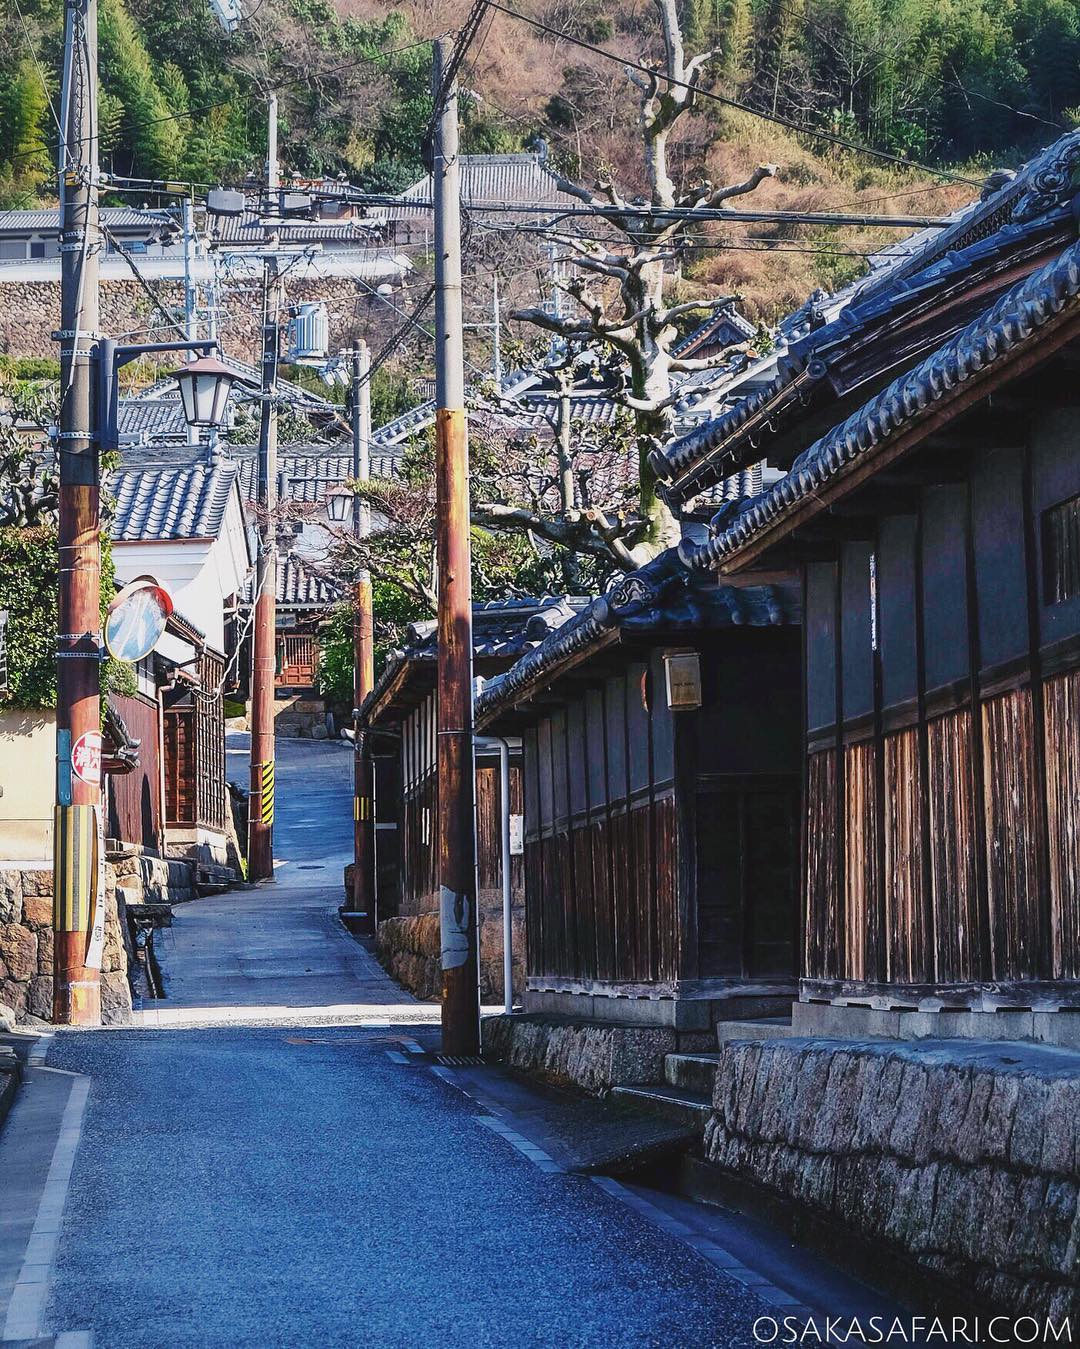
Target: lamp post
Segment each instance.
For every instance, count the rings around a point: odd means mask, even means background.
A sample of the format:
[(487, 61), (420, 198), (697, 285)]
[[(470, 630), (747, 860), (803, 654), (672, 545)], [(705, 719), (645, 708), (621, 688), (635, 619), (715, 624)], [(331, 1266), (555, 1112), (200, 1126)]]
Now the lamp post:
[(185, 415), (192, 426), (220, 425), (236, 373), (206, 354), (218, 345), (211, 341), (126, 345), (101, 337), (86, 352), (87, 394), (82, 409), (85, 429), (75, 433), (62, 427), (61, 434), (87, 442), (78, 460), (83, 470), (76, 484), (69, 483), (70, 465), (61, 450), (62, 487), (67, 494), (76, 486), (88, 508), (75, 512), (65, 495), (59, 530), (59, 599), (56, 796), (54, 830), (54, 891), (53, 1022), (63, 1025), (96, 1025), (100, 1020), (100, 941), (104, 896), (95, 856), (100, 860), (104, 837), (101, 793), (100, 679), (100, 568), (98, 503), (101, 453), (118, 449), (118, 372), (124, 365), (146, 354), (188, 350), (205, 353), (177, 375)]

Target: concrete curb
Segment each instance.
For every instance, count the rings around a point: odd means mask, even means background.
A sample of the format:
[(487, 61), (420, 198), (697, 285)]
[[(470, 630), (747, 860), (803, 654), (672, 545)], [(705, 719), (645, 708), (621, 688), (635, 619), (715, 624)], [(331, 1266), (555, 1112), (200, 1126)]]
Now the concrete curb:
[(0, 1125), (1, 1127), (14, 1102), (22, 1076), (21, 1065), (16, 1064), (10, 1068), (0, 1068)]
[[(70, 1077), (71, 1086), (49, 1168), (20, 1270), (9, 1301), (0, 1341), (32, 1341), (46, 1335), (45, 1315), (54, 1264), (63, 1226), (63, 1217), (76, 1153), (80, 1139), (91, 1082), (89, 1077), (42, 1067), (49, 1040), (44, 1039), (30, 1052), (31, 1071)], [(76, 1344), (90, 1343), (87, 1339), (77, 1339)]]

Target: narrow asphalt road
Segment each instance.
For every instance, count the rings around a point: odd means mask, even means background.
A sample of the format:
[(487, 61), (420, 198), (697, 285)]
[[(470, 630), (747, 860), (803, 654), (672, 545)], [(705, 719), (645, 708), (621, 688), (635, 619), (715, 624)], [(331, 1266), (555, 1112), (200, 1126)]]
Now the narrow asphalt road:
[(750, 1290), (583, 1176), (543, 1167), (478, 1119), (487, 1112), (410, 1052), (408, 1023), (431, 1012), (399, 991), (333, 921), (349, 837), (349, 755), (337, 746), (285, 744), (279, 757), (278, 883), (181, 907), (164, 963), (169, 997), (139, 1030), (57, 1035), (49, 1046), (48, 1069), (80, 1074), (90, 1083), (41, 1330), (108, 1349), (228, 1346), (749, 1345), (760, 1304)]
[(64, 1036), (49, 1055), (49, 1064), (90, 1075), (93, 1085), (76, 1166), (47, 1323), (52, 1331), (92, 1329), (98, 1346), (394, 1346), (745, 1345), (759, 1307), (751, 1295), (721, 1272), (581, 1177), (542, 1171), (475, 1119), (477, 1106), (424, 1068), (387, 1059), (387, 1033), (336, 1028), (306, 1036), (277, 1029), (231, 1029)]

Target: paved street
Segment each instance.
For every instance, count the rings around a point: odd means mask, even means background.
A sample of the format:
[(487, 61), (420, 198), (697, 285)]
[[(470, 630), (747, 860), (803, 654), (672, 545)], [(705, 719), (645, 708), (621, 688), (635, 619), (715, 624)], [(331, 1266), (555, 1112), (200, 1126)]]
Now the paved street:
[(270, 1028), (65, 1036), (49, 1055), (51, 1064), (91, 1075), (93, 1087), (76, 1165), (48, 1322), (52, 1330), (92, 1328), (103, 1346), (390, 1345), (747, 1344), (755, 1300), (724, 1275), (580, 1177), (543, 1172), (474, 1120), (476, 1106), (426, 1069), (389, 1061), (387, 1033), (333, 1029), (314, 1040)]
[[(759, 1304), (754, 1294), (585, 1177), (540, 1167), (475, 1117), (489, 1114), (405, 1048), (414, 1033), (434, 1045), (433, 1032), (401, 1023), (433, 1014), (396, 988), (332, 918), (349, 843), (349, 755), (341, 747), (285, 741), (279, 759), (278, 883), (180, 906), (163, 957), (168, 996), (134, 1031), (58, 1034), (0, 1138), (0, 1166), (19, 1138), (21, 1111), (67, 1084), (89, 1082), (51, 1286), (37, 1329), (60, 1335), (60, 1343), (124, 1346), (534, 1344), (735, 1345), (752, 1342), (749, 1327)], [(42, 1184), (60, 1123), (56, 1108), (51, 1129), (37, 1121), (35, 1165)], [(12, 1223), (12, 1242), (29, 1234), (31, 1217), (23, 1198), (22, 1227)], [(43, 1254), (49, 1251), (49, 1221), (34, 1236)], [(72, 1142), (79, 1121), (69, 1110), (64, 1133)], [(240, 756), (230, 759), (230, 777), (242, 773)]]
[[(385, 976), (373, 958), (343, 930), (336, 913), (343, 896), (342, 871), (352, 852), (351, 811), (352, 755), (339, 744), (282, 738), (277, 746), (278, 818), (275, 828), (276, 883), (235, 891), (175, 909), (173, 927), (160, 932), (156, 943), (165, 978), (167, 998), (138, 1012), (138, 1022), (147, 1027), (297, 1021), (307, 1024), (385, 1020), (389, 1014), (411, 1021), (438, 1020), (438, 1008), (422, 1006)], [(228, 744), (228, 777), (235, 781), (246, 781), (248, 735), (232, 732)]]

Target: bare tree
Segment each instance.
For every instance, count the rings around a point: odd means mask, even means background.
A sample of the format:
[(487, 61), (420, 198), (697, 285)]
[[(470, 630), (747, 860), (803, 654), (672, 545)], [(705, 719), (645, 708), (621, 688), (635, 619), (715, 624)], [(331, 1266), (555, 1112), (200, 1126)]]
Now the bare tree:
[[(667, 305), (664, 298), (665, 266), (681, 258), (686, 227), (681, 212), (688, 208), (713, 207), (753, 191), (777, 170), (771, 165), (761, 165), (742, 183), (717, 187), (704, 180), (685, 191), (677, 190), (668, 168), (669, 140), (678, 120), (693, 109), (705, 69), (717, 53), (710, 51), (686, 57), (675, 0), (653, 0), (660, 22), (664, 58), (646, 74), (631, 68), (627, 73), (639, 94), (639, 127), (648, 193), (647, 202), (629, 202), (609, 175), (601, 175), (591, 190), (562, 177), (558, 183), (563, 191), (594, 208), (611, 227), (609, 244), (568, 229), (552, 228), (544, 232), (572, 257), (580, 274), (565, 286), (576, 311), (566, 318), (539, 307), (517, 310), (512, 316), (555, 334), (574, 346), (599, 345), (613, 355), (626, 372), (628, 388), (617, 396), (634, 414), (639, 483), (638, 519), (629, 551), (636, 566), (677, 539), (677, 526), (658, 494), (648, 455), (670, 438), (673, 428), (673, 375), (714, 367), (723, 358), (683, 359), (673, 355), (679, 320), (694, 313), (714, 311), (732, 302), (732, 295)], [(619, 566), (627, 565), (617, 550), (610, 550)]]
[(492, 530), (517, 529), (560, 550), (562, 578), (568, 591), (577, 590), (580, 558), (589, 557), (604, 566), (631, 572), (640, 564), (635, 551), (649, 534), (650, 522), (639, 510), (637, 466), (627, 462), (633, 453), (632, 415), (619, 408), (611, 422), (595, 425), (573, 415), (577, 364), (569, 354), (564, 360), (550, 360), (542, 370), (550, 389), (538, 399), (525, 393), (512, 398), (495, 389), (488, 398), (474, 395), (473, 405), (496, 415), (486, 426), (487, 434), (503, 435), (497, 453), (487, 459), (497, 470), (472, 472), (472, 520)]

